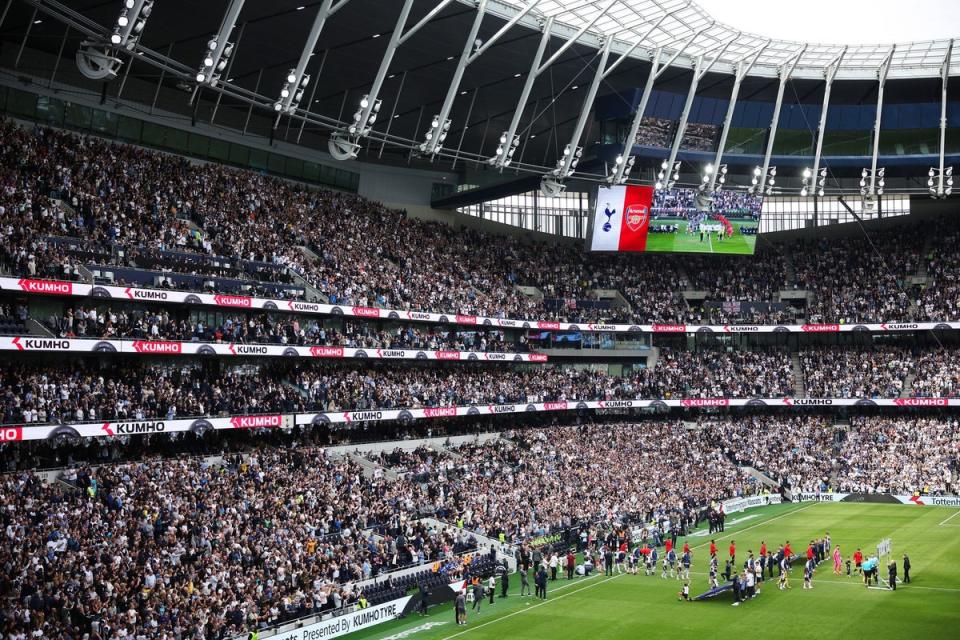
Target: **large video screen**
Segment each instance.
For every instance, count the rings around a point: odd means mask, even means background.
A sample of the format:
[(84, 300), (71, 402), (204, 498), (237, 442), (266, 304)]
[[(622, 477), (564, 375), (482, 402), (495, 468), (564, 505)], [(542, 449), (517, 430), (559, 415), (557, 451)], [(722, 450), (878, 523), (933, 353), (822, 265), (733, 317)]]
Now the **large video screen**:
[(691, 189), (677, 189), (654, 191), (653, 187), (643, 186), (599, 187), (590, 247), (593, 251), (715, 253), (752, 255), (755, 251), (763, 198), (742, 192), (721, 191), (708, 198)]

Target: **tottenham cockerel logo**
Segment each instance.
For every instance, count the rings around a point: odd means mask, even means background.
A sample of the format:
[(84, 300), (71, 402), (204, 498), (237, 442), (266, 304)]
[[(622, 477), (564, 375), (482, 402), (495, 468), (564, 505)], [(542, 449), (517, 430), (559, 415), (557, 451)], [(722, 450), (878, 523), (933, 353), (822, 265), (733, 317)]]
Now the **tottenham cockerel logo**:
[(649, 213), (649, 208), (645, 205), (636, 204), (627, 206), (625, 213), (625, 222), (629, 230), (636, 232), (646, 224)]

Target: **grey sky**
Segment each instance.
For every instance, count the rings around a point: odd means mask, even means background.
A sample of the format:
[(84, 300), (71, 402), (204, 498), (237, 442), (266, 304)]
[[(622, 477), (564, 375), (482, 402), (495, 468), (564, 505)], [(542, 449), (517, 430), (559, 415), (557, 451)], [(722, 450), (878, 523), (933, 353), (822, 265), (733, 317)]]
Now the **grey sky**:
[(769, 2), (753, 0), (696, 0), (698, 4), (719, 21), (738, 29), (775, 38), (829, 44), (868, 44), (902, 42), (948, 38), (960, 38), (960, 0), (816, 0)]

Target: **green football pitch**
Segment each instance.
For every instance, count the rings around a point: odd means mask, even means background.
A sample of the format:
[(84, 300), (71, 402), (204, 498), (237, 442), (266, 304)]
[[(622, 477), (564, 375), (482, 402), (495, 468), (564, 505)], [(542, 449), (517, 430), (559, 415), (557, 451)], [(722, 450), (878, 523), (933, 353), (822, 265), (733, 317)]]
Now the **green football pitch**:
[[(960, 510), (937, 507), (909, 507), (901, 505), (805, 503), (774, 506), (729, 516), (725, 533), (713, 536), (721, 550), (726, 550), (731, 538), (736, 540), (739, 562), (749, 549), (757, 551), (763, 539), (776, 551), (777, 545), (789, 539), (795, 551), (804, 552), (808, 541), (827, 532), (846, 558), (859, 546), (867, 555), (883, 538), (891, 538), (901, 577), (903, 552), (911, 556), (911, 584), (901, 584), (895, 592), (880, 588), (866, 589), (860, 577), (834, 576), (831, 559), (816, 570), (813, 590), (802, 590), (802, 568), (796, 565), (790, 575), (791, 589), (780, 591), (774, 580), (762, 584), (759, 596), (734, 608), (731, 592), (700, 602), (680, 602), (677, 597), (681, 582), (656, 576), (634, 575), (594, 576), (549, 582), (547, 600), (519, 596), (519, 577), (511, 575), (509, 596), (492, 606), (485, 600), (479, 614), (469, 611), (467, 626), (456, 626), (452, 603), (433, 607), (425, 618), (415, 614), (351, 636), (370, 640), (431, 639), (498, 640), (579, 638), (621, 640), (645, 637), (659, 638), (736, 639), (766, 637), (827, 640), (844, 638), (890, 639), (921, 638), (925, 640), (960, 638)], [(709, 537), (700, 530), (687, 538), (693, 550), (691, 595), (707, 591), (708, 551)]]
[(759, 223), (753, 220), (747, 221), (732, 219), (731, 223), (734, 228), (734, 235), (719, 241), (715, 232), (711, 234), (701, 242), (699, 233), (687, 234), (687, 222), (682, 219), (672, 219), (658, 218), (650, 224), (678, 224), (679, 230), (675, 233), (647, 233), (646, 252), (675, 252), (739, 254), (751, 255), (755, 252), (756, 235), (743, 235), (739, 232), (741, 227), (756, 228)]

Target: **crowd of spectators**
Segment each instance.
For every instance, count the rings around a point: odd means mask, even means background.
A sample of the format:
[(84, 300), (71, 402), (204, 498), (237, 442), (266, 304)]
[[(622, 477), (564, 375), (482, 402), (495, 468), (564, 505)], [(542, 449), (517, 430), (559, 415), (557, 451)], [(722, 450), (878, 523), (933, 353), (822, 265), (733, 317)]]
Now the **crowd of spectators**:
[(281, 314), (270, 314), (245, 316), (228, 314), (218, 322), (205, 321), (214, 314), (197, 313), (185, 318), (176, 318), (177, 312), (168, 307), (133, 309), (90, 304), (67, 308), (63, 313), (50, 316), (45, 324), (60, 337), (71, 338), (137, 339), (296, 345), (321, 345), (364, 348), (519, 352), (528, 350), (526, 335), (509, 340), (502, 330), (466, 330), (419, 323), (407, 323), (386, 327), (349, 319), (326, 323), (316, 317)]
[[(0, 149), (0, 224), (5, 236), (0, 248), (0, 265), (19, 275), (76, 279), (84, 266), (107, 265), (160, 270), (164, 273), (230, 277), (257, 293), (276, 283), (290, 283), (302, 277), (324, 297), (335, 303), (500, 317), (666, 323), (696, 320), (781, 322), (783, 314), (689, 311), (679, 292), (693, 281), (707, 289), (712, 300), (774, 301), (779, 289), (797, 287), (813, 293), (806, 315), (813, 322), (857, 322), (955, 317), (958, 304), (957, 266), (948, 241), (952, 228), (938, 235), (925, 259), (920, 257), (930, 235), (929, 227), (871, 234), (870, 240), (825, 240), (791, 245), (751, 263), (717, 265), (712, 256), (600, 256), (584, 252), (574, 243), (519, 240), (417, 220), (356, 195), (311, 189), (256, 173), (212, 164), (197, 164), (175, 156), (44, 128), (28, 129), (3, 120)], [(722, 191), (715, 198), (714, 207), (756, 216), (759, 199), (737, 191)], [(591, 299), (598, 288), (617, 288), (631, 303), (631, 307), (586, 308), (575, 301)], [(571, 300), (572, 304), (553, 307), (520, 292), (518, 285), (540, 287), (546, 300)], [(921, 291), (909, 280), (925, 262), (931, 282)], [(653, 210), (689, 209), (690, 202), (657, 202)]]
[[(431, 530), (415, 519), (424, 493), (418, 485), (365, 477), (356, 462), (326, 457), (322, 449), (273, 449), (213, 462), (202, 459), (168, 460), (67, 470), (61, 479), (77, 488), (71, 491), (44, 484), (32, 475), (7, 476), (2, 485), (6, 508), (2, 517), (8, 543), (0, 554), (6, 570), (0, 584), (5, 603), (0, 606), (5, 634), (41, 632), (35, 637), (79, 637), (74, 628), (94, 638), (158, 637), (221, 638), (296, 618), (335, 610), (357, 601), (361, 592), (357, 583), (397, 568), (443, 560), (478, 547), (472, 534), (454, 529)], [(42, 514), (42, 525), (31, 514)]]
[(790, 255), (796, 276), (796, 287), (814, 294), (812, 302), (807, 306), (807, 319), (812, 322), (856, 324), (919, 319), (914, 290), (908, 278), (916, 273), (920, 264), (920, 252), (929, 229), (904, 227), (895, 231), (873, 232), (869, 238), (850, 238), (840, 242), (821, 240), (799, 244)]
[(650, 116), (644, 116), (638, 129), (635, 140), (635, 144), (654, 147), (669, 148), (672, 142), (674, 122), (669, 119)]
[(199, 416), (291, 412), (304, 409), (303, 399), (297, 391), (282, 382), (282, 377), (254, 369), (241, 367), (220, 369), (200, 366), (161, 367), (136, 364), (95, 367), (61, 363), (57, 367), (37, 364), (9, 364), (0, 370), (0, 408), (3, 424), (32, 423), (87, 422)]
[(915, 361), (910, 349), (875, 347), (858, 349), (836, 348), (820, 348), (801, 350), (799, 356), (803, 374), (806, 394), (811, 397), (856, 398), (900, 398), (907, 377), (914, 369)]
[(956, 483), (952, 480), (959, 469), (960, 453), (960, 422), (954, 417), (854, 417), (851, 421), (851, 429), (835, 455), (837, 467), (836, 490), (844, 492), (885, 492), (910, 495), (916, 492), (937, 494), (956, 493)]
[(763, 472), (784, 487), (796, 491), (813, 492), (827, 489), (836, 460), (831, 454), (836, 431), (829, 418), (817, 415), (774, 416), (752, 415), (733, 420), (727, 418), (705, 419), (698, 424), (705, 442), (719, 449), (739, 466), (751, 466)]
[(924, 353), (917, 357), (915, 370), (916, 374), (912, 384), (912, 395), (916, 397), (960, 397), (960, 352), (954, 349), (936, 349)]
[(717, 125), (702, 123), (688, 123), (681, 141), (680, 149), (698, 151), (713, 151), (716, 147), (716, 140), (720, 129)]
[(699, 424), (705, 445), (718, 448), (737, 464), (755, 467), (794, 492), (886, 492), (907, 495), (916, 493), (944, 495), (956, 492), (955, 476), (960, 468), (960, 422), (950, 415), (920, 416), (852, 416), (848, 425), (837, 427), (836, 416), (816, 415), (756, 415), (734, 419), (726, 417), (704, 420)]
[(686, 397), (767, 397), (789, 395), (792, 390), (775, 371), (764, 372), (766, 357), (744, 354), (714, 358), (680, 352), (667, 360), (660, 374), (645, 368), (621, 377), (597, 370), (538, 366), (526, 369), (501, 364), (456, 364), (427, 368), (386, 363), (281, 363), (227, 367), (188, 365), (160, 367), (139, 363), (100, 367), (62, 364), (56, 367), (33, 364), (17, 364), (0, 370), (0, 407), (4, 424), (65, 422), (184, 417), (308, 411), (341, 411), (588, 400)]
[[(246, 364), (188, 361), (158, 365), (129, 360), (110, 364), (78, 361), (53, 363), (14, 361), (0, 371), (0, 418), (5, 424), (75, 422), (315, 411), (325, 412), (569, 401), (706, 398), (780, 398), (798, 395), (791, 352), (781, 349), (747, 350), (703, 349), (692, 351), (661, 347), (655, 365), (610, 373), (605, 365), (514, 364), (485, 362), (439, 363), (426, 368), (412, 362), (268, 360)], [(805, 397), (856, 398), (957, 397), (960, 389), (956, 350), (947, 348), (918, 352), (896, 347), (848, 348), (820, 348), (801, 350), (799, 360)], [(473, 335), (428, 336), (398, 332), (370, 333), (361, 325), (357, 333), (327, 331), (325, 344), (385, 348), (508, 348), (512, 345)]]
[(434, 478), (437, 489), (431, 492), (432, 506), (442, 516), (460, 515), (466, 528), (490, 535), (502, 531), (512, 540), (536, 536), (580, 522), (612, 522), (630, 519), (649, 521), (661, 514), (707, 504), (712, 499), (755, 492), (753, 481), (731, 464), (720, 452), (703, 449), (678, 421), (662, 423), (654, 432), (625, 423), (517, 431), (507, 434), (512, 446), (495, 441), (452, 450), (461, 456), (450, 465), (435, 464)]

